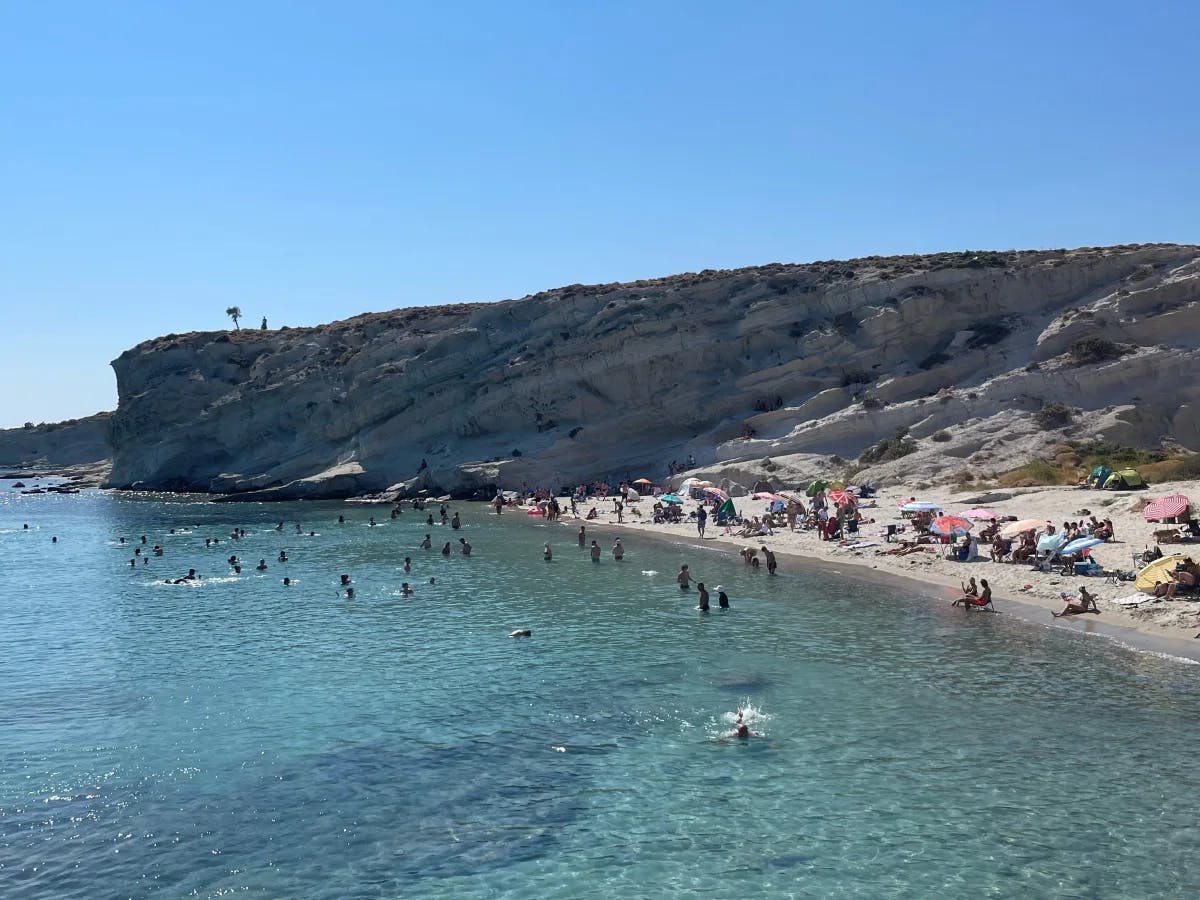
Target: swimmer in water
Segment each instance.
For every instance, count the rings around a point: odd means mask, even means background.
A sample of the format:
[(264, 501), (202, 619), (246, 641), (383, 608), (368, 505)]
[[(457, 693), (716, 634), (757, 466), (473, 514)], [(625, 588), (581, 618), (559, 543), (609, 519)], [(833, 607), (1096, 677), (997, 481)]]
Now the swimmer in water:
[(427, 550), (431, 549), (432, 545), (431, 538), (430, 534), (426, 534), (423, 540), (420, 545), (420, 549)]
[(340, 582), (342, 586), (347, 586), (351, 584), (351, 580), (349, 574), (342, 574), (340, 577)]
[(375, 520), (373, 516), (371, 516), (368, 525), (372, 527), (376, 525), (376, 524)]
[(406, 556), (404, 560), (403, 569), (404, 573), (411, 573), (411, 558)]
[(593, 562), (597, 563), (600, 561), (601, 553), (601, 549), (596, 540), (592, 540), (590, 548), (590, 556)]
[(460, 538), (460, 547), (462, 555), (467, 556), (471, 556), (472, 545), (463, 538)]
[(461, 525), (458, 512), (456, 511), (453, 515), (451, 522), (451, 527), (455, 530), (459, 529)]
[(691, 576), (687, 564), (683, 564), (680, 571), (677, 576), (677, 581), (681, 590), (688, 590), (690, 587)]
[(408, 582), (403, 582), (401, 588), (401, 592), (402, 596), (409, 596), (413, 594), (413, 590), (410, 586)]
[(449, 556), (451, 553), (451, 547), (450, 542), (447, 541), (442, 548), (441, 553), (444, 556)]
[(283, 577), (282, 581), (283, 586), (291, 586), (291, 581), (290, 577)]
[(704, 613), (708, 613), (710, 608), (709, 603), (709, 594), (703, 582), (698, 582), (697, 587), (699, 595), (699, 601), (697, 609)]
[(349, 600), (355, 598), (355, 590), (352, 586), (345, 589), (345, 598)]
[(265, 559), (261, 559), (256, 567), (258, 571), (266, 571), (268, 567), (266, 563), (265, 564)]
[(716, 589), (718, 594), (718, 604), (720, 609), (729, 609), (730, 607), (729, 599), (722, 586), (718, 585)]
[(516, 629), (511, 632), (509, 636), (510, 638), (527, 637), (532, 637), (532, 629)]
[(283, 563), (288, 563), (288, 557), (284, 551), (280, 551), (278, 558), (278, 562)]
[(611, 551), (615, 560), (619, 561), (623, 559), (624, 552), (624, 548), (620, 538), (618, 536), (615, 541)]
[(338, 518), (338, 524), (340, 525), (345, 524), (345, 520), (344, 515), (339, 515)]
[(550, 546), (548, 542), (544, 544), (543, 557), (546, 562), (552, 561), (552, 551)]

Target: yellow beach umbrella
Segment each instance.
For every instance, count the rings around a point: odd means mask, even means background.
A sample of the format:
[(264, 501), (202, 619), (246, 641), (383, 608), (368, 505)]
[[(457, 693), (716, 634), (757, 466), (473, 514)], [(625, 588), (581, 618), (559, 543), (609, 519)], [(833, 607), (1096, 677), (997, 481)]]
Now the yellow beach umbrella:
[(1177, 564), (1184, 561), (1186, 554), (1178, 553), (1165, 556), (1152, 562), (1139, 571), (1134, 583), (1135, 588), (1140, 591), (1152, 593), (1157, 583), (1171, 580), (1170, 573), (1174, 571)]

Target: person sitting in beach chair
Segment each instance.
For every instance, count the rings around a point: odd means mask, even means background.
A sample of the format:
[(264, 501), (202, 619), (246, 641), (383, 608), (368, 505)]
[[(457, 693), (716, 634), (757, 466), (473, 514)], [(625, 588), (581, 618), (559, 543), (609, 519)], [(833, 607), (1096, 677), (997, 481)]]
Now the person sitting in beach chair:
[(1003, 562), (1005, 558), (1012, 550), (1013, 541), (1003, 539), (996, 537), (992, 542), (990, 552), (990, 556), (993, 562)]
[(1175, 570), (1170, 575), (1170, 581), (1157, 583), (1154, 590), (1154, 596), (1163, 599), (1173, 599), (1180, 593), (1186, 593), (1195, 590), (1200, 579), (1200, 566), (1188, 556), (1183, 562), (1178, 564)]

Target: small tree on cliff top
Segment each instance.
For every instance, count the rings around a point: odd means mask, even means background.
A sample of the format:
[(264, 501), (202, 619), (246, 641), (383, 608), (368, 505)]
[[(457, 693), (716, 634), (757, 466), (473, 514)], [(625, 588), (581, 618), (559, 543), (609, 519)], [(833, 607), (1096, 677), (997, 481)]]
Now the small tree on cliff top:
[(233, 306), (226, 309), (226, 314), (233, 320), (236, 330), (240, 330), (239, 320), (242, 314), (242, 312), (238, 306)]

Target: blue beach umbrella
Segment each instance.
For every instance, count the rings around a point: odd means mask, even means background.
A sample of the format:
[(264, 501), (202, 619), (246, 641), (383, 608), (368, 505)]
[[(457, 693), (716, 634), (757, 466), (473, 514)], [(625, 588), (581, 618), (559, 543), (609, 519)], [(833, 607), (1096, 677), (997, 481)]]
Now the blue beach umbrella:
[(941, 508), (941, 504), (929, 501), (915, 501), (903, 504), (899, 509), (903, 512), (926, 512), (939, 511)]
[(1065, 556), (1073, 555), (1083, 550), (1105, 543), (1102, 539), (1091, 537), (1082, 537), (1074, 540), (1062, 547), (1059, 551), (1060, 555)]
[(682, 498), (674, 494), (663, 494), (658, 499), (662, 502), (672, 504), (682, 504), (683, 502)]

